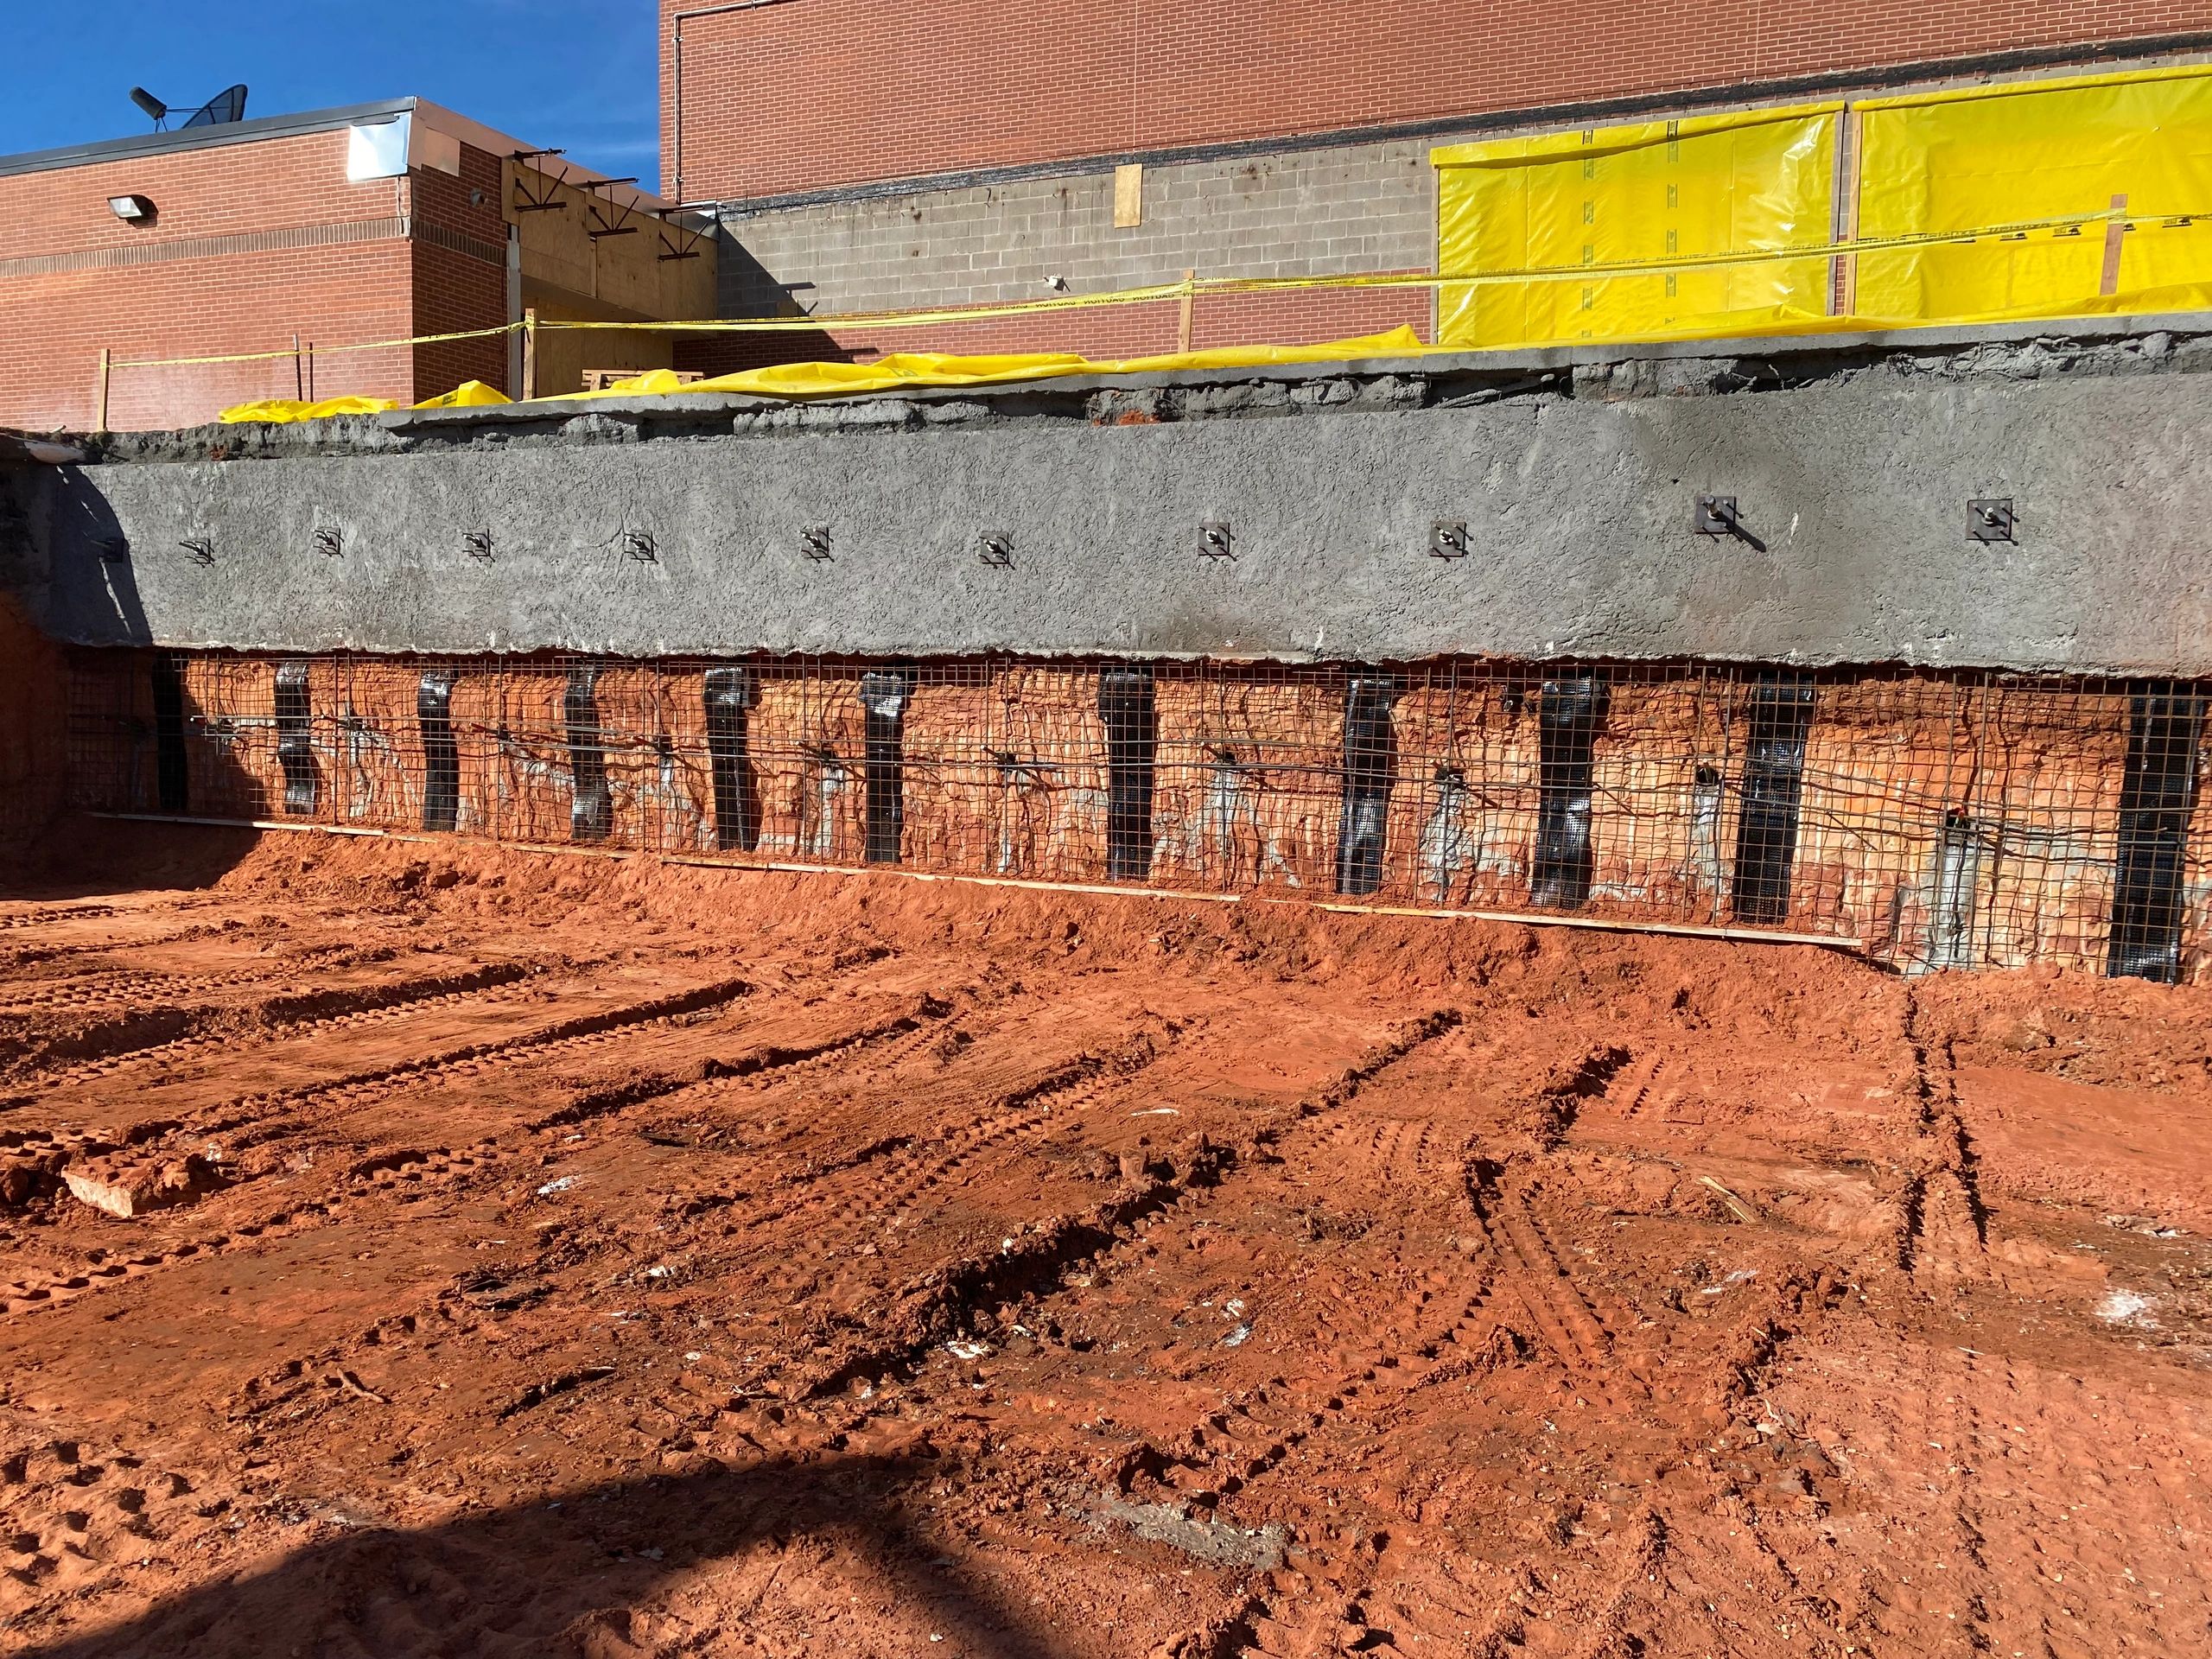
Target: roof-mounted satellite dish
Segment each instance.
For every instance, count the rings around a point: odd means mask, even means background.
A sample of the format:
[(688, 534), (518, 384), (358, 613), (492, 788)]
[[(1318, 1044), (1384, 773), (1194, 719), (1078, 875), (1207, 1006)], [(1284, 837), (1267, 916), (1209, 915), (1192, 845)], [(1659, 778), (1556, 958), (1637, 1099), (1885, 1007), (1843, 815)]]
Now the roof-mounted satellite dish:
[[(244, 119), (248, 88), (243, 82), (229, 87), (197, 110), (181, 124), (185, 128), (235, 123)], [(153, 119), (156, 130), (162, 131), (170, 107), (142, 87), (132, 87), (129, 95), (137, 106)]]
[(184, 127), (231, 124), (244, 120), (248, 89), (246, 84), (239, 83), (227, 88), (211, 99), (185, 121)]

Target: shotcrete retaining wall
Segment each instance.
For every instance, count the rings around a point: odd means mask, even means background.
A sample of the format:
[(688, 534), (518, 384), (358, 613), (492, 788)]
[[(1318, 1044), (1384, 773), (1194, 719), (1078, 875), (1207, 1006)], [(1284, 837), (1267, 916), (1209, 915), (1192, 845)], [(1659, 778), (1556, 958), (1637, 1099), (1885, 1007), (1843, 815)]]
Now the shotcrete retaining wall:
[[(2212, 675), (2212, 581), (2199, 554), (2211, 523), (2212, 335), (2137, 322), (2060, 338), (2022, 330), (1700, 348), (1403, 361), (880, 397), (802, 408), (721, 397), (416, 413), (294, 429), (216, 429), (136, 440), (96, 464), (18, 473), (4, 579), (54, 635), (74, 643), (382, 652), (1017, 653), (1378, 661), (1458, 655), (1916, 664), (2154, 675)], [(2010, 503), (2012, 541), (1971, 540), (1971, 502)], [(1692, 529), (1700, 495), (1732, 498), (1736, 529), (1713, 537)], [(1437, 526), (1465, 525), (1466, 556), (1436, 557)]]
[(117, 440), (86, 461), (0, 474), (0, 577), (74, 653), (67, 702), (71, 796), (92, 810), (634, 848), (664, 855), (912, 868), (999, 879), (1090, 881), (1822, 937), (1914, 967), (2062, 962), (2168, 980), (2204, 972), (2212, 919), (2202, 735), (2212, 698), (2212, 588), (2198, 556), (2212, 481), (2196, 451), (2212, 408), (2212, 334), (2119, 324), (2064, 339), (2021, 331), (1605, 356), (1450, 359), (877, 397), (805, 407), (712, 397), (400, 415), (311, 427), (219, 429)]

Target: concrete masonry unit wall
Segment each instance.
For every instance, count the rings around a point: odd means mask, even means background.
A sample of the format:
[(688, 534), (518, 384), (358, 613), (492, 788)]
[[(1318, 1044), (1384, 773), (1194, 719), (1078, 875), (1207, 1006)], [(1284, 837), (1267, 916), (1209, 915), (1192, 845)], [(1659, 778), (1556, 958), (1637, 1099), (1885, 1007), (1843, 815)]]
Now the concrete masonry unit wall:
[[(854, 195), (789, 206), (725, 210), (720, 307), (723, 316), (784, 315), (790, 308), (846, 315), (920, 306), (1033, 300), (1058, 290), (1091, 294), (1175, 281), (1190, 270), (1208, 276), (1325, 276), (1433, 269), (1436, 236), (1435, 178), (1426, 143), (1403, 140), (1142, 168), (1137, 225), (1116, 225), (1116, 175), (1106, 168), (896, 195)], [(840, 334), (840, 343), (891, 350), (1077, 350), (1098, 357), (1174, 350), (1180, 321), (1175, 303)], [(1410, 323), (1427, 339), (1433, 306), (1427, 289), (1207, 297), (1195, 305), (1191, 327), (1194, 346), (1344, 338)]]
[[(52, 633), (77, 644), (451, 652), (1020, 654), (1366, 661), (1465, 656), (1911, 664), (2197, 677), (2212, 673), (2212, 578), (2202, 556), (2212, 493), (2201, 443), (2212, 409), (2212, 337), (2133, 323), (2070, 339), (2024, 334), (1758, 344), (1748, 353), (1459, 359), (874, 397), (808, 407), (709, 397), (393, 416), (324, 428), (229, 429), (118, 445), (103, 464), (17, 473), (16, 522), (0, 571)], [(1969, 502), (2010, 500), (2015, 541), (1970, 540)], [(1691, 526), (1700, 494), (1733, 498), (1740, 534), (1699, 535)], [(1438, 524), (1465, 525), (1466, 557), (1433, 556)]]

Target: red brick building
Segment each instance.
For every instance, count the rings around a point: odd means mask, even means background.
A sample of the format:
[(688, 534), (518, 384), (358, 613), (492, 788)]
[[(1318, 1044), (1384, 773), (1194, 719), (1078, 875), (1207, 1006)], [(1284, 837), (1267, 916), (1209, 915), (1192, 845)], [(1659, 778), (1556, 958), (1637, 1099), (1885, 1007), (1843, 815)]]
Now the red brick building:
[[(649, 214), (665, 204), (582, 169), (531, 156), (524, 144), (423, 100), (409, 99), (0, 157), (0, 305), (12, 325), (0, 333), (0, 424), (35, 430), (196, 424), (231, 404), (260, 397), (353, 393), (412, 401), (474, 378), (513, 391), (518, 353), (511, 336), (355, 352), (359, 344), (499, 326), (535, 306), (543, 315), (613, 319), (699, 315), (711, 306), (712, 243), (685, 261), (661, 262), (660, 251), (690, 241)], [(542, 390), (572, 387), (587, 350), (610, 367), (669, 362), (669, 345), (644, 336), (547, 336)], [(187, 365), (146, 366), (142, 359), (272, 353), (279, 357)], [(134, 197), (147, 206), (125, 218), (111, 204)], [(620, 239), (591, 233), (627, 218)], [(543, 212), (517, 211), (524, 199), (553, 202)]]
[[(727, 315), (870, 311), (1141, 286), (1181, 277), (1434, 270), (1434, 143), (1802, 97), (2160, 60), (2212, 49), (2212, 16), (2197, 0), (1990, 0), (1963, 5), (1881, 0), (1855, 6), (1609, 3), (1569, 10), (1533, 0), (1354, 6), (1327, 0), (963, 0), (890, 7), (860, 0), (661, 0), (664, 179), (680, 199), (715, 200), (727, 234), (721, 302)], [(1430, 319), (1427, 293), (1405, 290), (1205, 300), (1192, 321), (1196, 345), (1320, 338)], [(1169, 349), (1179, 324), (1173, 303), (925, 331), (867, 330), (848, 340), (870, 347)]]

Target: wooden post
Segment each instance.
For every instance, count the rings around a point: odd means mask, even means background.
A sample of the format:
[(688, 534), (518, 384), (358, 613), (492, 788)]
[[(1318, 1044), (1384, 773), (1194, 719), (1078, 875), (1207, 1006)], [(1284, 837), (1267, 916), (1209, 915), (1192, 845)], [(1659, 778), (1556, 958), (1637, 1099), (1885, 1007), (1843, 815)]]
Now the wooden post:
[(537, 371), (536, 313), (534, 308), (525, 308), (524, 314), (521, 401), (532, 401), (537, 396)]
[(305, 386), (300, 334), (296, 330), (292, 335), (292, 344), (295, 360), (295, 399), (304, 400)]
[[(1840, 124), (1839, 142), (1843, 152), (1839, 183), (1840, 200), (1835, 228), (1836, 239), (1849, 245), (1858, 241), (1859, 234), (1863, 130), (1859, 111), (1847, 105)], [(1858, 255), (1847, 252), (1834, 260), (1832, 315), (1854, 315), (1857, 307)]]
[(1179, 353), (1192, 351), (1195, 270), (1187, 270), (1184, 274), (1182, 294), (1179, 300), (1176, 350)]
[(96, 391), (96, 416), (93, 427), (94, 432), (105, 433), (109, 429), (110, 391), (111, 368), (111, 348), (103, 347), (99, 350)]
[(2110, 200), (2111, 209), (2116, 216), (2107, 222), (2099, 292), (2101, 296), (2114, 296), (2118, 290), (2124, 235), (2127, 227), (2119, 215), (2126, 212), (2129, 198), (2126, 194), (2113, 194)]

